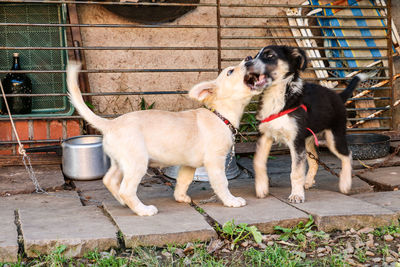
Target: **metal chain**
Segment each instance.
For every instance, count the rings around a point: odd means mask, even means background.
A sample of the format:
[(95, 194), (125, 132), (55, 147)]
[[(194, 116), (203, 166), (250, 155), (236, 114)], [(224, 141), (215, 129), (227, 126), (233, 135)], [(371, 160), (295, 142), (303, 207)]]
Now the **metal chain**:
[(371, 166), (369, 166), (365, 169), (357, 172), (357, 174), (362, 174), (368, 171), (372, 171), (378, 168), (383, 167), (388, 167), (396, 165), (393, 163), (389, 163), (400, 151), (400, 145), (398, 145), (395, 149), (393, 153), (388, 156), (385, 160), (380, 163), (375, 164)]
[(58, 195), (54, 193), (50, 193), (45, 190), (41, 187), (39, 182), (33, 169), (29, 155), (26, 154), (26, 151), (23, 146), (19, 138), (18, 132), (16, 130), (12, 115), (10, 111), (8, 103), (5, 94), (2, 82), (0, 79), (0, 87), (4, 101), (10, 120), (14, 134), (19, 146), (18, 151), (19, 154), (22, 155), (22, 161), (29, 176), (29, 177), (34, 185), (36, 193), (49, 195), (61, 198), (77, 198), (84, 201), (89, 201), (98, 204), (102, 205), (102, 202), (94, 200), (87, 199), (78, 195), (78, 197)]
[(320, 160), (320, 159), (310, 152), (307, 152), (307, 155), (312, 159), (313, 159), (321, 166), (327, 171), (331, 173), (333, 175), (339, 178), (340, 177), (338, 173), (337, 173), (328, 166), (327, 165), (327, 164)]
[[(388, 162), (391, 160), (400, 152), (400, 145), (398, 145), (392, 154), (389, 155), (385, 160), (380, 163), (375, 164), (360, 171), (357, 171), (357, 173), (352, 175), (353, 177), (366, 172), (375, 170), (376, 169), (382, 167), (387, 167), (394, 166), (394, 164)], [(330, 168), (327, 164), (320, 160), (320, 159), (310, 152), (307, 152), (307, 155), (312, 159), (313, 159), (321, 166), (327, 171), (329, 172), (333, 175), (339, 178), (340, 176), (339, 174)], [(368, 166), (366, 165), (364, 164), (364, 166)]]

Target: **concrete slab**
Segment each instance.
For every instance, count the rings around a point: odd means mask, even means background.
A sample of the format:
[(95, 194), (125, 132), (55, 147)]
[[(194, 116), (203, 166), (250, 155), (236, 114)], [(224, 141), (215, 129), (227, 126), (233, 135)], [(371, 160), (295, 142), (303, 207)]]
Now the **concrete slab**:
[[(375, 227), (379, 225), (389, 225), (397, 219), (397, 215), (391, 210), (338, 193), (334, 192), (312, 189), (307, 191), (306, 192), (306, 199), (304, 203), (291, 205), (313, 216), (319, 229), (325, 231), (340, 230), (344, 230), (352, 228), (356, 229), (364, 227)], [(290, 188), (271, 188), (271, 194), (288, 203), (287, 198), (290, 193)]]
[[(76, 207), (81, 207), (82, 205), (80, 199), (75, 191), (59, 191), (57, 192), (51, 192), (47, 194), (36, 194), (38, 193), (14, 195), (7, 197), (0, 197), (0, 209), (10, 209), (15, 210), (23, 208), (30, 209), (37, 209), (43, 207), (50, 207), (61, 208), (65, 206)], [(56, 199), (58, 201), (53, 201)]]
[[(18, 259), (18, 241), (17, 243), (18, 237), (17, 228), (15, 224), (15, 215), (13, 209), (0, 209), (0, 263), (11, 262), (16, 262)], [(1, 197), (0, 201), (2, 201)]]
[(351, 196), (353, 197), (361, 200), (367, 202), (389, 209), (395, 212), (396, 212), (396, 214), (400, 216), (400, 191), (389, 191), (385, 192), (379, 192), (367, 193), (355, 195)]
[(381, 189), (388, 190), (398, 190), (400, 187), (400, 166), (396, 167), (394, 167), (380, 168), (372, 171), (368, 171), (363, 173), (357, 173), (357, 175), (368, 181), (376, 186)]
[(67, 248), (65, 255), (69, 257), (83, 256), (84, 253), (95, 249), (106, 250), (117, 246), (117, 230), (109, 218), (98, 207), (83, 207), (76, 192), (66, 191), (64, 192), (57, 192), (56, 195), (30, 194), (7, 197), (1, 199), (0, 211), (6, 206), (13, 210), (17, 210), (23, 238), (24, 249), (28, 257), (36, 257), (37, 253), (44, 254), (48, 254), (58, 246), (66, 244)]
[[(275, 157), (277, 158), (268, 161), (268, 167), (267, 169), (270, 180), (270, 187), (290, 187), (290, 171), (291, 161), (289, 155), (279, 155)], [(338, 178), (334, 176), (320, 167), (315, 179), (316, 183), (313, 187), (317, 189), (339, 192), (338, 183)], [(357, 177), (353, 177), (352, 188), (350, 194), (356, 194), (366, 192), (372, 192), (373, 188), (366, 182)], [(252, 159), (246, 157), (244, 158), (240, 158), (238, 162), (242, 167), (246, 169), (254, 175), (254, 170), (252, 166)], [(332, 156), (333, 161), (325, 161), (325, 158), (322, 159), (326, 162), (328, 166), (335, 168), (339, 167), (339, 165), (336, 165), (335, 160)]]
[[(106, 189), (101, 178), (97, 180), (84, 181), (74, 180), (73, 182), (76, 187), (76, 189), (83, 192), (85, 191), (102, 190)], [(145, 188), (154, 184), (163, 184), (163, 183), (159, 178), (153, 177), (149, 175), (145, 175), (142, 180), (141, 183)], [(150, 170), (147, 172), (151, 172)]]
[(307, 221), (309, 215), (283, 202), (272, 196), (270, 196), (264, 199), (259, 199), (255, 197), (254, 185), (252, 180), (249, 179), (243, 180), (231, 180), (230, 189), (233, 195), (242, 197), (246, 200), (247, 204), (245, 207), (235, 208), (224, 207), (219, 199), (218, 202), (202, 204), (202, 201), (209, 199), (213, 195), (213, 191), (209, 189), (206, 191), (194, 193), (193, 201), (202, 208), (204, 209), (207, 214), (221, 224), (234, 219), (235, 223), (246, 223), (257, 226), (260, 231), (264, 233), (272, 233), (274, 226), (279, 225), (285, 227), (292, 227), (296, 225), (301, 221)]
[[(22, 194), (31, 193), (35, 191), (35, 189), (24, 166), (13, 166), (11, 167), (4, 167), (0, 168), (0, 196), (5, 196), (11, 194)], [(45, 165), (43, 166), (34, 166), (34, 170), (40, 184), (42, 188), (48, 190), (52, 190), (61, 189), (65, 182), (60, 166), (56, 165)]]
[(142, 201), (147, 205), (155, 205), (158, 209), (158, 214), (149, 217), (145, 216), (143, 217), (135, 215), (129, 208), (118, 205), (111, 205), (105, 202), (105, 209), (110, 215), (122, 233), (126, 247), (134, 247), (142, 245), (147, 246), (162, 246), (168, 244), (182, 244), (196, 240), (205, 241), (218, 237), (216, 233), (210, 225), (205, 221), (204, 217), (188, 204), (184, 203), (177, 203), (171, 196), (167, 198), (152, 198)]
[[(162, 197), (173, 197), (173, 190), (168, 186), (164, 184), (156, 184), (152, 183), (154, 184), (139, 185), (137, 194), (140, 199), (143, 200)], [(85, 205), (94, 205), (98, 206), (100, 202), (101, 203), (105, 204), (105, 203), (113, 205), (118, 205), (119, 203), (105, 187), (101, 189), (87, 190), (81, 191), (81, 196), (89, 201), (85, 201)]]

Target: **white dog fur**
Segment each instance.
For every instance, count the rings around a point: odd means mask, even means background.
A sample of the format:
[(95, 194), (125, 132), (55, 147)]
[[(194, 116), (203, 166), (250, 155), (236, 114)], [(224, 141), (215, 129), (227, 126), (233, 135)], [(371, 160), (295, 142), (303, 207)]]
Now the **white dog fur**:
[[(231, 131), (223, 121), (210, 111), (204, 108), (179, 112), (172, 112), (157, 110), (147, 110), (128, 113), (111, 120), (102, 118), (96, 115), (87, 107), (82, 98), (78, 83), (78, 73), (81, 67), (76, 64), (70, 64), (67, 69), (67, 81), (71, 101), (81, 116), (103, 134), (103, 146), (106, 153), (111, 158), (111, 166), (102, 181), (116, 199), (123, 205), (127, 205), (132, 211), (141, 216), (150, 216), (159, 212), (155, 206), (143, 204), (136, 195), (137, 188), (148, 167), (163, 167), (177, 165), (181, 166), (177, 180), (174, 196), (177, 202), (191, 202), (191, 198), (187, 194), (187, 190), (193, 179), (195, 168), (202, 166), (206, 167), (211, 185), (215, 193), (222, 201), (225, 206), (232, 207), (244, 206), (247, 202), (242, 198), (233, 196), (228, 189), (228, 183), (225, 173), (225, 162), (227, 154), (233, 144)], [(243, 62), (235, 67), (228, 67), (222, 71), (216, 80), (199, 83), (190, 90), (189, 96), (216, 110), (226, 118), (237, 128), (245, 107), (254, 95), (261, 93), (261, 91), (251, 90), (244, 82), (244, 77), (246, 70)]]

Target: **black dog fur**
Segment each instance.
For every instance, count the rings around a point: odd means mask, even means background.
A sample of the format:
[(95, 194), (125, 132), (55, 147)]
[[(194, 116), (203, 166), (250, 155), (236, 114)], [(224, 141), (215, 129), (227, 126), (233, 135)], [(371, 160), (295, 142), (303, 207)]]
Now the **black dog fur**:
[[(351, 95), (358, 84), (366, 76), (362, 75), (355, 76), (344, 91), (338, 94), (332, 90), (320, 85), (311, 83), (304, 83), (300, 77), (300, 73), (306, 68), (308, 60), (304, 51), (300, 49), (286, 46), (266, 46), (255, 57), (246, 61), (248, 83), (256, 87), (263, 87), (264, 91), (261, 107), (257, 116), (259, 120), (278, 112), (298, 107), (303, 103), (307, 108), (307, 112), (301, 107), (285, 116), (293, 119), (280, 123), (269, 122), (260, 124), (260, 130), (263, 135), (259, 141), (255, 158), (256, 184), (257, 197), (264, 197), (268, 192), (268, 178), (264, 172), (262, 165), (266, 160), (265, 155), (256, 155), (260, 153), (269, 153), (269, 145), (272, 139), (286, 142), (291, 149), (292, 159), (292, 171), (291, 175), (292, 185), (292, 193), (288, 200), (296, 203), (304, 201), (304, 183), (308, 189), (314, 182), (314, 177), (316, 173), (315, 167), (316, 163), (308, 158), (309, 168), (306, 182), (304, 178), (305, 168), (306, 150), (316, 155), (312, 137), (308, 127), (315, 133), (319, 133), (325, 131), (328, 145), (331, 151), (342, 160), (342, 168), (341, 179), (339, 184), (341, 192), (348, 193), (351, 187), (351, 155), (347, 147), (346, 134), (346, 111), (344, 103)], [(291, 129), (298, 129), (292, 138), (283, 138), (279, 135), (287, 136), (286, 131)], [(295, 168), (302, 169), (297, 174)], [(275, 93), (271, 90), (281, 90)], [(254, 80), (259, 81), (254, 84)], [(283, 125), (288, 123), (293, 125)]]

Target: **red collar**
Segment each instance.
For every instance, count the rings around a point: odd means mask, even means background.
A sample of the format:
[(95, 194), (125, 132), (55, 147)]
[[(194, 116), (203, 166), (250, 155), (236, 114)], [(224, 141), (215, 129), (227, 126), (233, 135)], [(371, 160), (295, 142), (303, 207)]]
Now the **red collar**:
[(300, 106), (290, 109), (285, 110), (275, 114), (273, 114), (266, 118), (261, 121), (260, 123), (264, 123), (269, 122), (273, 120), (288, 114), (291, 113), (300, 108), (303, 108), (307, 113), (307, 107), (303, 104), (300, 105)]
[[(300, 108), (303, 108), (306, 113), (307, 111), (307, 107), (303, 104), (300, 105), (294, 108), (282, 111), (276, 114), (273, 114), (266, 118), (261, 121), (260, 124), (263, 123), (269, 122), (273, 120), (288, 114), (291, 113)], [(313, 135), (315, 142), (316, 146), (319, 146), (319, 143), (316, 134), (309, 128), (305, 128)]]
[(234, 136), (237, 134), (238, 134), (238, 129), (234, 127), (232, 123), (221, 114), (213, 108), (214, 109), (208, 109), (212, 112), (222, 120), (228, 127), (231, 131)]

